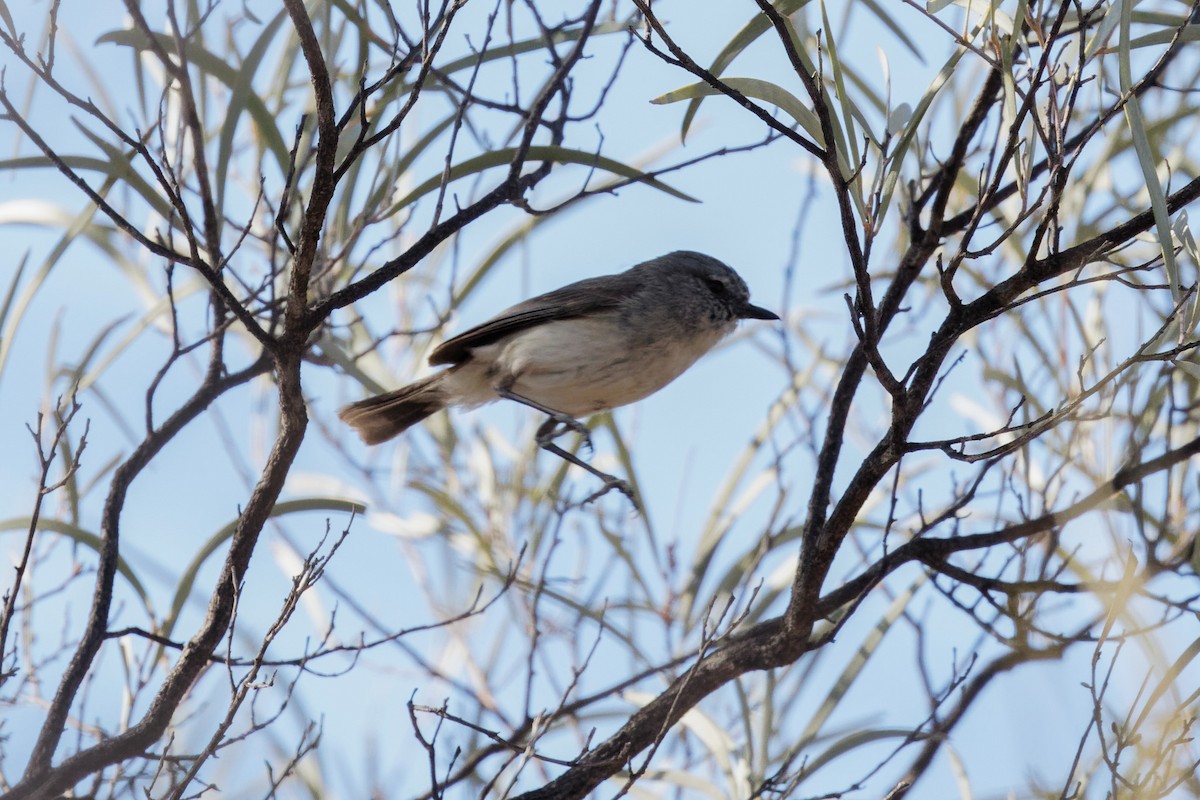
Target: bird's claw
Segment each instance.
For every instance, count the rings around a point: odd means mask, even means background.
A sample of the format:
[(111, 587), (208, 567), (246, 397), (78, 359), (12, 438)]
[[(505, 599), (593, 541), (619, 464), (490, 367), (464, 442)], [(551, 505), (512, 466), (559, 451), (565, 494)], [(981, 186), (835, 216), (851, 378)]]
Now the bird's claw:
[(574, 454), (557, 445), (554, 440), (568, 431), (574, 431), (582, 436), (582, 443), (590, 453), (594, 451), (589, 429), (582, 423), (569, 415), (553, 412), (538, 430), (535, 439), (538, 446), (589, 472), (603, 482), (603, 486), (581, 502), (580, 506), (593, 502), (614, 489), (619, 491), (626, 496), (637, 511), (642, 512), (634, 490), (627, 482), (599, 470)]
[(594, 454), (594, 446), (591, 439), (590, 432), (586, 425), (573, 418), (567, 418), (564, 422), (564, 431), (571, 430), (579, 434), (582, 438), (582, 444), (587, 450), (589, 454)]
[(626, 496), (633, 506), (636, 511), (641, 512), (641, 506), (632, 488), (625, 480), (610, 475), (601, 476), (603, 481), (603, 486), (598, 490), (583, 500), (580, 505), (586, 505), (602, 497), (612, 490), (616, 489)]
[(589, 453), (593, 453), (594, 449), (589, 430), (586, 425), (575, 418), (565, 415), (553, 415), (551, 419), (553, 424), (539, 432), (536, 440), (538, 445), (544, 448), (548, 444), (569, 431), (574, 431), (582, 437), (582, 443)]

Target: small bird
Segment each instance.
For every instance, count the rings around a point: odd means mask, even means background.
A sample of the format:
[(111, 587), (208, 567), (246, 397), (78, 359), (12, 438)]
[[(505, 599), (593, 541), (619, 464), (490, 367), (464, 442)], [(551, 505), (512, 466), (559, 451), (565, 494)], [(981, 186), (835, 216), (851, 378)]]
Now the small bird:
[(616, 487), (637, 504), (626, 482), (602, 472), (553, 442), (567, 431), (579, 432), (590, 449), (588, 430), (577, 418), (623, 406), (650, 395), (672, 381), (733, 330), (740, 319), (779, 320), (775, 313), (750, 303), (748, 287), (738, 274), (719, 260), (693, 251), (677, 251), (637, 265), (622, 273), (586, 279), (524, 301), (439, 345), (432, 353), (428, 363), (450, 367), (404, 387), (348, 405), (338, 413), (368, 445), (387, 441), (426, 417), (449, 406), (474, 407), (500, 399), (513, 400), (549, 415), (535, 436), (538, 445), (599, 477), (605, 484), (589, 501)]

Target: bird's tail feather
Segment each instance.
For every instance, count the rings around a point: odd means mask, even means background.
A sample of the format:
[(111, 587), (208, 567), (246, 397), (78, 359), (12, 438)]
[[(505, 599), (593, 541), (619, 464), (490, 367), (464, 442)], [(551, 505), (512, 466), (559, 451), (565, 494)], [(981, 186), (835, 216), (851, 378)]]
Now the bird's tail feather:
[(371, 397), (343, 407), (339, 412), (339, 418), (353, 427), (366, 444), (374, 445), (395, 437), (405, 430), (448, 405), (449, 397), (441, 385), (443, 373), (439, 373), (396, 390)]

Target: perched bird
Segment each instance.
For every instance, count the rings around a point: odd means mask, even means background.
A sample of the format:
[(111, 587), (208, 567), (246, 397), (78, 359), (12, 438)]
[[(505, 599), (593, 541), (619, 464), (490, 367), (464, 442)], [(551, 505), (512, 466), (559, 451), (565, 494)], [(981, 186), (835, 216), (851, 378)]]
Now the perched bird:
[(524, 301), (439, 345), (430, 356), (429, 363), (449, 368), (404, 387), (345, 406), (338, 414), (370, 445), (391, 439), (422, 419), (449, 406), (475, 407), (504, 397), (534, 408), (549, 416), (536, 435), (538, 445), (583, 468), (606, 483), (593, 498), (614, 487), (633, 497), (626, 483), (600, 471), (553, 443), (569, 429), (582, 433), (590, 447), (587, 429), (577, 418), (622, 406), (646, 397), (672, 381), (733, 330), (740, 319), (779, 320), (775, 313), (750, 303), (747, 285), (734, 270), (713, 257), (690, 251), (677, 251), (638, 265), (622, 273), (586, 279)]

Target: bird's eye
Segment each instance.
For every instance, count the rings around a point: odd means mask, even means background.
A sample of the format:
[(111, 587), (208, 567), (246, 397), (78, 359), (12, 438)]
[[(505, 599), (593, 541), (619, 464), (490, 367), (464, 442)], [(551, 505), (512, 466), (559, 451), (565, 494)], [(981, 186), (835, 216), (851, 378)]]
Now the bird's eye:
[(718, 278), (705, 278), (704, 281), (709, 290), (715, 294), (722, 295), (726, 293), (727, 289), (726, 284)]

